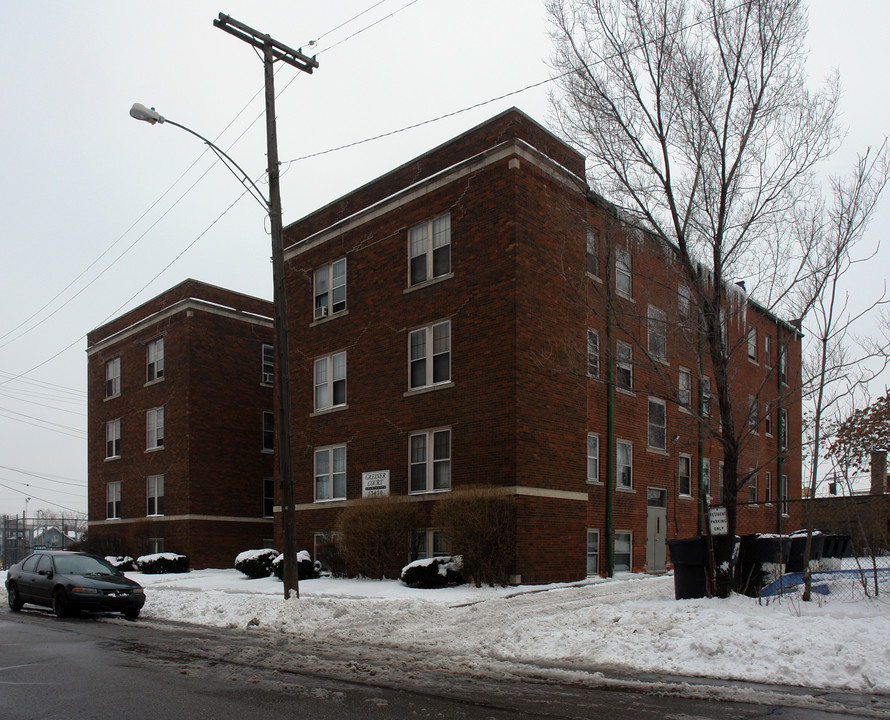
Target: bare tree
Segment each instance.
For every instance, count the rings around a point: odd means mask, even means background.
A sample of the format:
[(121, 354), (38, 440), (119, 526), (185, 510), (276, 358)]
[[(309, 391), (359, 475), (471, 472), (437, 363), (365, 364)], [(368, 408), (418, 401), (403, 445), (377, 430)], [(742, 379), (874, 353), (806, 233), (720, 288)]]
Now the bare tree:
[(733, 408), (729, 367), (733, 348), (727, 345), (720, 326), (734, 309), (730, 289), (741, 279), (766, 310), (799, 318), (809, 301), (796, 295), (809, 280), (812, 235), (804, 232), (820, 194), (812, 176), (816, 165), (836, 149), (839, 138), (836, 117), (840, 84), (835, 74), (815, 93), (805, 86), (806, 18), (802, 0), (548, 0), (555, 50), (553, 59), (560, 90), (551, 97), (555, 119), (562, 132), (588, 155), (591, 184), (657, 237), (676, 247), (683, 281), (703, 323), (704, 348), (714, 376), (714, 391), (721, 422), (717, 437), (724, 456), (724, 493), (731, 534), (736, 530), (736, 494), (742, 486), (738, 462), (746, 431)]

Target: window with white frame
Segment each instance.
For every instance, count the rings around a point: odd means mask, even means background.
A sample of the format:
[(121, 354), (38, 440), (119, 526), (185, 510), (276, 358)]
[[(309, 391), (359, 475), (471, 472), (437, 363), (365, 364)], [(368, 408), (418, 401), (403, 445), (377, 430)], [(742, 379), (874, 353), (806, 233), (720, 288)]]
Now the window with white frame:
[(599, 474), (599, 436), (590, 432), (587, 436), (587, 483), (597, 483), (600, 481)]
[(626, 441), (616, 440), (616, 486), (621, 489), (632, 489), (633, 485), (633, 448), (632, 443)]
[(270, 411), (263, 411), (262, 416), (262, 450), (265, 452), (274, 452), (275, 442), (275, 423), (274, 412)]
[(106, 515), (108, 519), (121, 519), (121, 482), (112, 482), (106, 484), (106, 504), (107, 508)]
[(770, 471), (765, 471), (764, 492), (764, 499), (767, 504), (772, 503), (772, 475)]
[(691, 496), (691, 456), (684, 454), (679, 454), (678, 477), (678, 491), (681, 496)]
[(121, 419), (117, 419), (106, 422), (106, 459), (115, 458), (120, 457), (121, 447)]
[(147, 516), (159, 516), (164, 514), (164, 475), (155, 475), (146, 477), (147, 511)]
[(451, 358), (450, 321), (444, 321), (414, 330), (409, 333), (408, 351), (409, 355), (409, 389), (415, 389), (450, 382)]
[(722, 505), (724, 500), (724, 464), (722, 460), (718, 464), (718, 478), (717, 497), (717, 501), (718, 505)]
[(159, 407), (150, 409), (146, 413), (146, 449), (149, 450), (164, 448), (164, 407)]
[(345, 351), (316, 359), (314, 365), (314, 387), (315, 411), (319, 411), (346, 405), (346, 397), (347, 359)]
[(409, 493), (420, 493), (447, 490), (451, 488), (451, 435), (449, 429), (426, 431), (409, 436), (409, 472), (410, 482)]
[(587, 529), (587, 550), (586, 554), (587, 560), (587, 576), (595, 576), (599, 574), (598, 562), (599, 556), (599, 530), (595, 530)]
[(105, 366), (106, 372), (106, 398), (114, 397), (120, 394), (121, 390), (121, 375), (120, 356), (106, 362)]
[(711, 414), (711, 403), (712, 399), (711, 390), (711, 383), (710, 378), (706, 376), (702, 376), (700, 379), (701, 405), (701, 415), (708, 418)]
[(707, 499), (710, 501), (711, 495), (711, 466), (709, 458), (702, 458), (702, 491)]
[(786, 355), (785, 349), (780, 347), (778, 351), (778, 367), (780, 379), (781, 383), (787, 383)]
[(664, 401), (654, 398), (649, 398), (648, 405), (648, 410), (647, 443), (649, 448), (661, 450), (665, 450), (666, 446), (666, 405)]
[(685, 285), (681, 283), (678, 287), (678, 316), (681, 321), (687, 322), (691, 317), (690, 309), (691, 301), (691, 290)]
[(764, 338), (764, 363), (767, 368), (771, 367), (772, 360), (771, 355), (771, 336), (765, 333)]
[(758, 499), (758, 474), (752, 472), (749, 477), (748, 482), (748, 502), (752, 504), (756, 504)]
[(782, 515), (789, 515), (789, 505), (787, 501), (788, 495), (788, 475), (781, 475), (778, 491), (778, 499), (781, 504), (780, 510)]
[(598, 235), (597, 231), (591, 228), (587, 228), (586, 235), (586, 271), (594, 276), (599, 276), (598, 261)]
[(764, 430), (766, 435), (772, 436), (772, 425), (771, 404), (768, 402), (763, 404), (764, 422)]
[(275, 489), (274, 478), (270, 477), (263, 477), (263, 490), (262, 505), (263, 517), (270, 518), (274, 516), (274, 507)]
[(747, 349), (748, 359), (755, 362), (757, 361), (757, 333), (755, 327), (748, 328), (747, 337)]
[(412, 544), (410, 556), (411, 561), (436, 557), (443, 557), (451, 554), (450, 544), (448, 536), (444, 531), (436, 529), (428, 529), (415, 532), (411, 539)]
[(680, 367), (678, 377), (678, 405), (685, 410), (689, 410), (691, 406), (691, 392), (692, 390), (691, 373), (687, 368)]
[(648, 352), (651, 358), (661, 360), (665, 360), (667, 356), (666, 335), (666, 313), (662, 310), (650, 304), (647, 311), (648, 323)]
[(261, 377), (263, 383), (270, 384), (274, 383), (274, 345), (263, 342), (262, 347), (261, 361), (262, 371)]
[(780, 419), (781, 447), (783, 450), (788, 448), (788, 416), (787, 409), (780, 409)]
[(164, 538), (147, 538), (147, 554), (159, 554), (164, 552)]
[(588, 328), (587, 333), (587, 375), (590, 377), (599, 377), (599, 336), (597, 331), (592, 329)]
[(757, 404), (754, 395), (748, 395), (748, 405), (747, 420), (749, 431), (753, 434), (757, 434), (758, 429)]
[(146, 354), (147, 382), (152, 382), (164, 378), (164, 338), (159, 338), (150, 342), (146, 346)]
[(314, 275), (314, 290), (313, 319), (317, 321), (334, 314), (346, 310), (346, 259), (345, 257), (316, 269)]
[(409, 229), (409, 286), (414, 286), (436, 278), (448, 275), (451, 271), (451, 239), (450, 214), (446, 213)]
[(630, 344), (620, 341), (616, 341), (616, 384), (618, 388), (630, 391), (633, 389), (633, 372), (632, 347)]
[(346, 445), (341, 445), (315, 450), (315, 501), (346, 499)]
[(631, 261), (630, 254), (626, 248), (618, 246), (615, 249), (615, 286), (616, 292), (627, 297), (631, 297), (632, 292), (631, 269)]
[(615, 571), (630, 571), (632, 566), (632, 533), (629, 531), (616, 531), (614, 535), (614, 551), (613, 558)]

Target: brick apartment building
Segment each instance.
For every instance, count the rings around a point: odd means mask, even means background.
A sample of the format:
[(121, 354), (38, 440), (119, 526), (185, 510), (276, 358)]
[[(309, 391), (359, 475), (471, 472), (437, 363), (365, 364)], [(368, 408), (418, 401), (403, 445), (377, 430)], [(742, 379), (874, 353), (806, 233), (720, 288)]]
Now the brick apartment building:
[[(703, 493), (717, 501), (722, 454), (711, 432), (720, 422), (709, 396), (709, 364), (702, 354), (671, 250), (625, 222), (586, 186), (584, 157), (514, 108), (420, 156), (285, 228), (298, 540), (307, 549), (332, 532), (340, 510), (363, 499), (363, 474), (382, 479), (389, 494), (428, 508), (443, 494), (473, 484), (495, 485), (516, 498), (516, 582), (567, 581), (606, 571), (607, 547), (612, 546), (615, 570), (663, 571), (666, 540), (695, 534), (702, 526)], [(753, 475), (739, 495), (739, 532), (788, 530), (795, 523), (784, 500), (800, 498), (800, 337), (793, 327), (768, 314), (733, 286), (734, 310), (725, 320), (726, 338), (736, 350), (730, 372), (740, 414), (734, 421), (750, 428), (740, 469)], [(426, 554), (445, 550), (448, 538), (426, 526)], [(91, 373), (100, 384), (104, 352)]]
[(193, 567), (230, 567), (239, 551), (271, 545), (273, 537), (274, 465), (272, 306), (269, 302), (188, 279), (154, 299), (88, 333), (89, 473), (89, 541), (109, 551), (136, 555), (167, 550), (188, 555)]

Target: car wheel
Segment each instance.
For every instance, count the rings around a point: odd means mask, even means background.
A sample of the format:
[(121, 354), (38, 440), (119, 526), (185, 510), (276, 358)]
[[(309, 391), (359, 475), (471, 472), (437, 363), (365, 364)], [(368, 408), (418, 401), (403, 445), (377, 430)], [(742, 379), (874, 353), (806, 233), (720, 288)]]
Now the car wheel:
[(137, 619), (140, 613), (140, 609), (135, 609), (133, 610), (127, 610), (123, 613), (125, 618), (129, 620), (133, 620)]
[(63, 589), (57, 588), (54, 592), (52, 598), (52, 608), (57, 617), (64, 618), (70, 614), (69, 604), (67, 598)]
[(11, 611), (16, 612), (20, 611), (24, 603), (22, 601), (15, 584), (11, 584), (7, 590), (8, 600), (8, 604)]

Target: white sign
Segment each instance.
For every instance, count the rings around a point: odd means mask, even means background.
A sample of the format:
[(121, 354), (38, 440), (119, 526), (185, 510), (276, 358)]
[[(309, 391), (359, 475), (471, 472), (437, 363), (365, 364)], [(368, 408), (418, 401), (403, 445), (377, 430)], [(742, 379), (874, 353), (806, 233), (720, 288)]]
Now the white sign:
[(710, 529), (711, 535), (724, 535), (728, 534), (728, 525), (727, 510), (725, 506), (717, 506), (708, 508)]
[(390, 496), (390, 470), (381, 470), (380, 471), (362, 472), (362, 498)]

